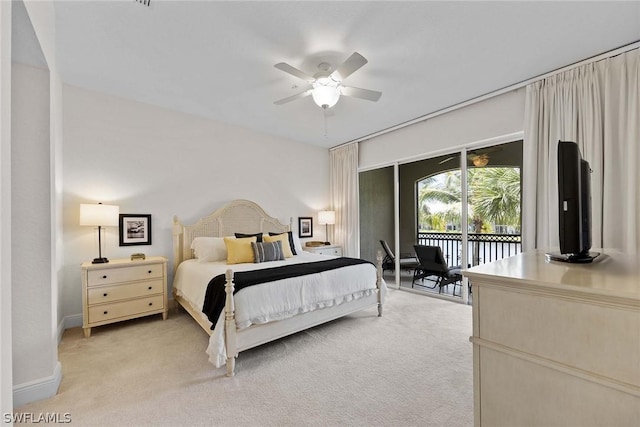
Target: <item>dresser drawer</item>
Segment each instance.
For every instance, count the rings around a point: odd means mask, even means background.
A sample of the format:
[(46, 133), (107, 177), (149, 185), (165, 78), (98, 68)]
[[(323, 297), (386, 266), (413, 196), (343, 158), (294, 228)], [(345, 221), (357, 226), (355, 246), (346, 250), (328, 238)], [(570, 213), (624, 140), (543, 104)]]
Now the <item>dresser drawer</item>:
[(314, 253), (319, 254), (325, 255), (342, 256), (342, 248), (340, 247), (329, 247), (327, 248), (319, 248), (313, 251)]
[(150, 311), (163, 310), (163, 295), (158, 295), (149, 297), (126, 301), (100, 305), (89, 307), (88, 311), (90, 324), (119, 318), (130, 317)]
[(129, 266), (125, 268), (106, 268), (87, 271), (87, 282), (88, 286), (92, 286), (118, 283), (126, 281), (132, 281), (163, 277), (163, 264), (145, 264), (147, 265)]
[(119, 300), (128, 299), (163, 293), (163, 279), (155, 279), (117, 285), (96, 287), (89, 288), (87, 294), (88, 304), (91, 305)]

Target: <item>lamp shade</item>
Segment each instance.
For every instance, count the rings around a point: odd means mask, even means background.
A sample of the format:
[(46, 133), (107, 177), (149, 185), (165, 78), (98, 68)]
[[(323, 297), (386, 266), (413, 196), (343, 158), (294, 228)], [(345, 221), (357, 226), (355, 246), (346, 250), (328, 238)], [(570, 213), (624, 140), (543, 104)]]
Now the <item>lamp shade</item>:
[(80, 204), (80, 226), (118, 226), (119, 218), (119, 206), (115, 205), (93, 204)]
[(335, 224), (335, 211), (320, 211), (318, 214), (318, 223), (321, 225), (331, 225)]

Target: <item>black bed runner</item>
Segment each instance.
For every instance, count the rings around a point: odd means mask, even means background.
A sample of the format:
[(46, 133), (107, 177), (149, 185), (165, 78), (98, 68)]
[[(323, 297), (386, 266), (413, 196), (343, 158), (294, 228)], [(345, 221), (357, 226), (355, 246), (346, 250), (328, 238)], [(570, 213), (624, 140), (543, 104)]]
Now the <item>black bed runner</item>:
[[(256, 270), (234, 272), (234, 294), (246, 287), (257, 284), (317, 273), (324, 271), (360, 264), (371, 263), (362, 259), (343, 257), (328, 260), (306, 263), (302, 263)], [(203, 308), (203, 312), (212, 324), (211, 329), (213, 330), (218, 319), (224, 308), (226, 298), (225, 287), (226, 279), (224, 273), (216, 276), (209, 282), (206, 293)]]

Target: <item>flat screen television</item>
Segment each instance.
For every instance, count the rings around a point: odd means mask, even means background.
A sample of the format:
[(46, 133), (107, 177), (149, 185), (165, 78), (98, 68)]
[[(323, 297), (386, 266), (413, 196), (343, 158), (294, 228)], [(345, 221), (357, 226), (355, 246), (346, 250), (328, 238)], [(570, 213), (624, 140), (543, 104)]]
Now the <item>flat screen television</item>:
[(559, 141), (557, 154), (558, 170), (558, 191), (559, 235), (560, 253), (548, 253), (547, 258), (552, 260), (576, 263), (589, 263), (600, 254), (591, 251), (591, 195), (590, 178), (591, 170), (588, 162), (582, 158), (578, 145), (574, 142), (566, 141)]

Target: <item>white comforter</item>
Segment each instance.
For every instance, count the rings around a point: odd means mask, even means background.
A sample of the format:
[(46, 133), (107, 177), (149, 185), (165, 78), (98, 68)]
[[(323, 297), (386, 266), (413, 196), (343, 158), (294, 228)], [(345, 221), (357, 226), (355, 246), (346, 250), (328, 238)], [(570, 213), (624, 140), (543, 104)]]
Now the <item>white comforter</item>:
[[(268, 283), (251, 286), (241, 290), (234, 295), (236, 324), (239, 330), (258, 324), (289, 318), (298, 314), (340, 304), (370, 295), (376, 290), (376, 268), (370, 264), (362, 264), (279, 281), (283, 286), (272, 286)], [(304, 252), (286, 260), (263, 263), (252, 263), (228, 265), (224, 261), (212, 262), (200, 262), (196, 260), (189, 260), (181, 263), (177, 270), (173, 286), (177, 295), (187, 300), (194, 308), (201, 310), (204, 302), (207, 285), (212, 278), (230, 268), (235, 271), (245, 271), (329, 259), (334, 257)], [(208, 348), (209, 361), (217, 367), (224, 365), (226, 358), (224, 343), (224, 314), (218, 320), (211, 336)], [(383, 282), (381, 291), (383, 296), (386, 288)]]

